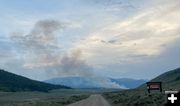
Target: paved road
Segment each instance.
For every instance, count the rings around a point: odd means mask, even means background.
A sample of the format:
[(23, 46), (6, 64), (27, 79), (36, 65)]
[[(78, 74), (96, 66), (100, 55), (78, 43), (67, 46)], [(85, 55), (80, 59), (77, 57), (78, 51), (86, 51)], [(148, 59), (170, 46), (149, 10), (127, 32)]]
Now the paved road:
[(100, 95), (92, 95), (88, 98), (75, 103), (68, 105), (69, 106), (110, 106), (110, 104)]

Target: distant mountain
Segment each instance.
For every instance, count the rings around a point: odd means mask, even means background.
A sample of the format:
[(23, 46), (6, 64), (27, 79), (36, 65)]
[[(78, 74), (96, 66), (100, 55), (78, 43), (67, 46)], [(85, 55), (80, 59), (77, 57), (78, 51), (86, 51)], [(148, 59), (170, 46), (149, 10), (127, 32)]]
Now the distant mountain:
[(146, 82), (148, 81), (141, 79), (133, 79), (127, 78), (113, 79), (111, 78), (110, 80), (113, 82), (117, 83), (117, 84), (125, 86), (127, 88), (131, 88), (129, 89), (135, 88), (141, 85)]
[[(151, 80), (152, 81), (158, 81), (162, 82), (162, 85), (163, 89), (168, 90), (172, 89), (175, 90), (180, 90), (180, 68), (178, 68), (173, 70), (172, 70), (165, 73), (161, 75), (160, 75), (157, 77)], [(143, 84), (143, 85), (138, 88), (145, 88), (146, 84)]]
[(51, 84), (53, 84), (60, 85), (58, 84), (68, 86), (74, 88), (96, 88), (100, 87), (98, 83), (92, 79), (91, 78), (79, 77), (62, 77), (58, 78), (55, 78), (44, 81)]
[(40, 91), (47, 92), (49, 90), (55, 89), (66, 88), (70, 88), (68, 87), (59, 85), (55, 85), (42, 82), (29, 79), (25, 77), (14, 74), (0, 69), (0, 91), (13, 91), (11, 92), (20, 91)]
[[(87, 78), (83, 77), (64, 77), (60, 78), (55, 78), (47, 80), (45, 82), (53, 84), (57, 84), (58, 86), (58, 84), (72, 87), (73, 88), (101, 88), (100, 84), (101, 86), (101, 84), (93, 79), (86, 77)], [(127, 88), (134, 88), (146, 82), (145, 80), (137, 80), (124, 78), (122, 79), (114, 79), (110, 78), (110, 81), (114, 82), (119, 85), (121, 86), (122, 85), (126, 87)]]

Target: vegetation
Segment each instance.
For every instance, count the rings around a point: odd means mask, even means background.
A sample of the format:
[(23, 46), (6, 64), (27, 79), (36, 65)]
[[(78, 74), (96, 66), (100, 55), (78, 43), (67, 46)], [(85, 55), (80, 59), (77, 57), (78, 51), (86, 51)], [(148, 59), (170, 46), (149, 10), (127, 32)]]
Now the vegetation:
[[(162, 106), (165, 102), (165, 96), (164, 91), (167, 90), (180, 90), (180, 68), (173, 70), (165, 73), (151, 80), (152, 81), (160, 81), (162, 82), (163, 92), (153, 92), (149, 94), (146, 89), (146, 84), (144, 84), (139, 87), (135, 89), (119, 91), (115, 90), (112, 91), (108, 89), (98, 89), (100, 90), (94, 89), (65, 89), (53, 90), (53, 92), (51, 89), (57, 88), (61, 88), (64, 86), (57, 86), (40, 82), (31, 80), (17, 75), (0, 70), (0, 89), (4, 91), (24, 91), (28, 90), (33, 91), (37, 90), (42, 91), (46, 91), (51, 90), (52, 91), (47, 92), (48, 93), (42, 92), (0, 92), (0, 106), (63, 106), (86, 98), (90, 95), (94, 93), (94, 94), (101, 93), (110, 102), (112, 106)], [(68, 87), (63, 87), (66, 88)]]
[(42, 82), (29, 79), (22, 76), (21, 76), (8, 72), (5, 71), (0, 69), (0, 91), (16, 92), (17, 91), (39, 91), (48, 92), (49, 90), (56, 89), (65, 88), (69, 88), (69, 87), (58, 85), (54, 85), (46, 83), (44, 83)]
[(164, 91), (167, 90), (180, 90), (180, 68), (173, 70), (165, 73), (159, 76), (152, 80), (150, 81), (160, 81), (162, 82), (163, 92), (151, 92), (153, 93), (149, 94), (146, 89), (146, 84), (144, 84), (141, 86), (135, 89), (131, 90), (120, 91), (118, 92), (104, 93), (103, 95), (112, 105), (113, 106), (163, 106), (165, 102), (165, 96)]
[(163, 93), (158, 93), (160, 92), (156, 93), (148, 94), (148, 93), (141, 90), (129, 90), (125, 91), (119, 92), (108, 93), (104, 93), (104, 95), (103, 95), (112, 105), (113, 106), (163, 106), (163, 105), (165, 98)]
[(66, 89), (59, 89), (61, 90), (50, 91), (46, 93), (44, 92), (0, 92), (0, 106), (62, 106), (73, 103), (75, 102), (89, 97), (90, 93), (91, 92), (81, 91), (83, 90)]

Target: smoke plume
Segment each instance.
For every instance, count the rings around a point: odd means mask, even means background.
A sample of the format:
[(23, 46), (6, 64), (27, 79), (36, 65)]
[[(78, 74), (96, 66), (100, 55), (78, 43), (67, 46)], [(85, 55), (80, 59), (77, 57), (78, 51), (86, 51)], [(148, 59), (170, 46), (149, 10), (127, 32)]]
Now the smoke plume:
[(100, 76), (95, 74), (93, 67), (86, 63), (86, 62), (82, 57), (82, 51), (79, 49), (68, 49), (67, 51), (63, 52), (61, 50), (59, 37), (59, 33), (57, 33), (65, 28), (63, 23), (58, 22), (60, 21), (52, 20), (43, 20), (37, 22), (32, 29), (28, 34), (17, 33), (13, 33), (12, 38), (12, 39), (17, 45), (19, 49), (18, 53), (23, 53), (23, 60), (25, 60), (23, 67), (27, 68), (28, 69), (45, 70), (45, 71), (48, 75), (57, 76), (55, 77), (62, 76), (76, 76), (89, 77), (95, 80), (99, 83), (101, 87), (110, 87), (108, 88), (114, 87), (118, 88), (120, 86), (112, 82), (106, 78)]

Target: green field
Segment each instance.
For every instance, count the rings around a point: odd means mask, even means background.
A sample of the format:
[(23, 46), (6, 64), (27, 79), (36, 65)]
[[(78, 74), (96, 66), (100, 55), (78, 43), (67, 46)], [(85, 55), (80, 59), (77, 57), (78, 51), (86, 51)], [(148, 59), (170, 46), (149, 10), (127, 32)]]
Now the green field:
[(78, 101), (86, 98), (89, 97), (90, 92), (77, 90), (60, 90), (56, 91), (52, 91), (47, 93), (39, 92), (0, 92), (0, 106), (62, 106)]
[(0, 92), (0, 106), (63, 106), (86, 98), (90, 96), (88, 95), (95, 94), (100, 93), (100, 94), (104, 92), (108, 92), (115, 91), (115, 89), (61, 89), (59, 90), (54, 90), (47, 93), (43, 92)]

